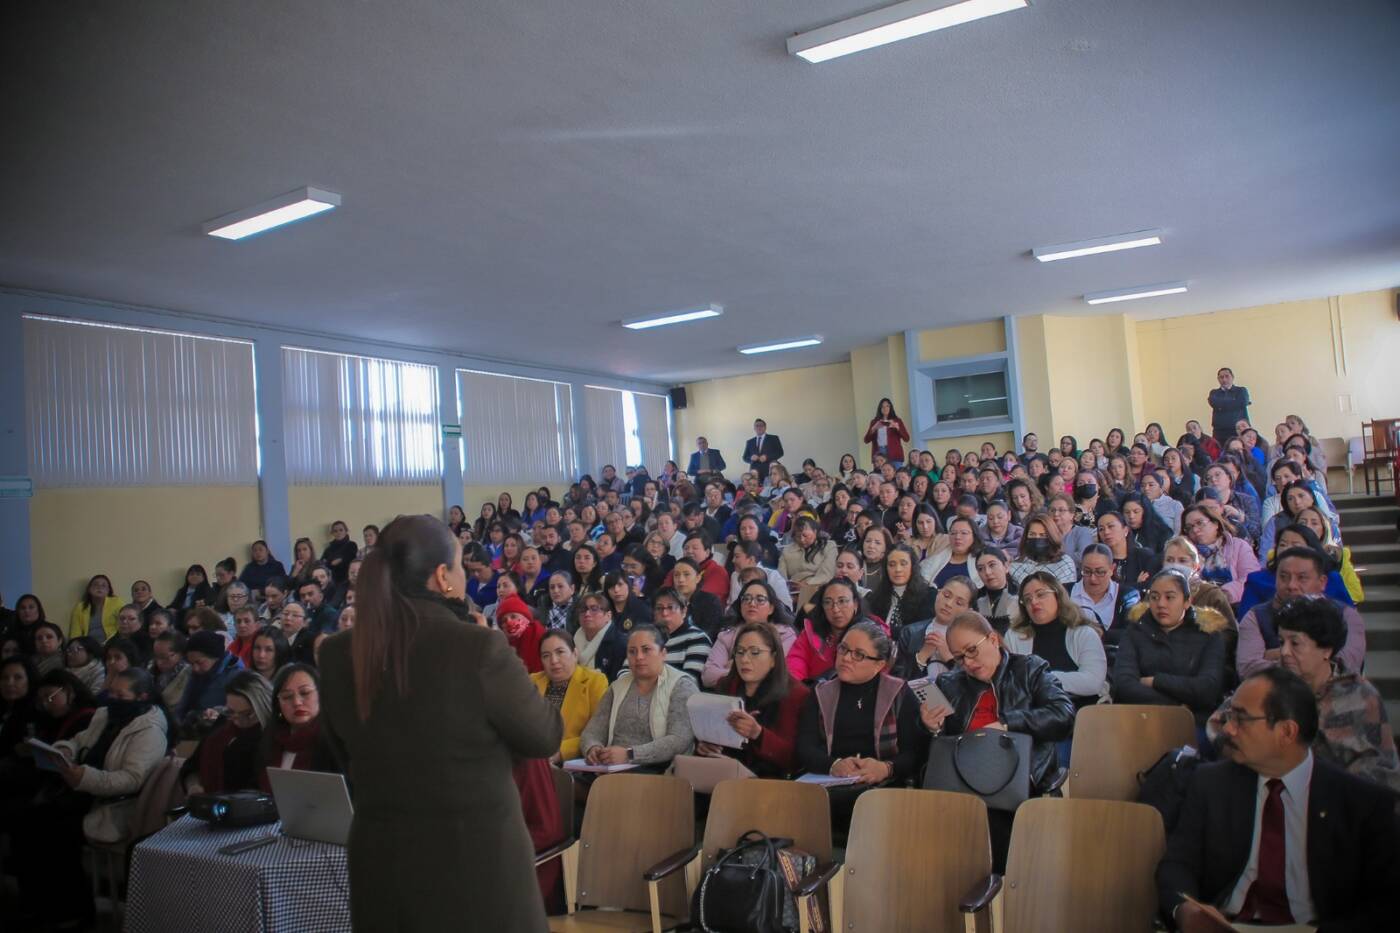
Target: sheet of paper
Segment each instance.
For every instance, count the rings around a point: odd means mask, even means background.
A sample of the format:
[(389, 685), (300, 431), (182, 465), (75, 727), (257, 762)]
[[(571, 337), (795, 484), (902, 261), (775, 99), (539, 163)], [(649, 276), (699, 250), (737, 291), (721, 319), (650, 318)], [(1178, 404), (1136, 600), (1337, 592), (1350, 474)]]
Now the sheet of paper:
[(730, 748), (741, 748), (746, 741), (727, 721), (728, 713), (742, 708), (742, 700), (737, 697), (697, 693), (688, 698), (687, 707), (696, 740)]
[(564, 762), (563, 769), (569, 771), (591, 773), (610, 773), (624, 771), (636, 768), (638, 764), (630, 762), (617, 764), (592, 764), (582, 757)]
[(61, 772), (62, 766), (68, 762), (60, 750), (36, 738), (27, 738), (26, 743), (31, 749), (33, 753), (36, 767), (41, 770), (56, 772)]
[(812, 773), (806, 773), (795, 780), (800, 783), (806, 783), (829, 787), (836, 786), (845, 786), (857, 784), (860, 780), (858, 776), (837, 777), (837, 776)]

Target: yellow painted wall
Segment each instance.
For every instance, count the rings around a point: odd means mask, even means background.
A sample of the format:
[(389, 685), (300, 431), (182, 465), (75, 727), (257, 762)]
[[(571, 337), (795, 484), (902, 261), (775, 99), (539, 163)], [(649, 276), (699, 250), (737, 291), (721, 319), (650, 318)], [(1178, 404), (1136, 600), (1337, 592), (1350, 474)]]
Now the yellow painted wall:
[[(1040, 435), (1042, 450), (1053, 446), (1063, 434), (1074, 435), (1083, 446), (1094, 436), (1102, 437), (1110, 427), (1120, 426), (1131, 436), (1137, 420), (1133, 395), (1133, 381), (1127, 346), (1127, 324), (1122, 314), (1066, 317), (1046, 316), (1044, 320), (1046, 369), (1050, 384), (1049, 398), (1051, 411), (1050, 427), (1027, 420), (1028, 429)], [(1021, 346), (1021, 356), (1026, 356), (1026, 348)]]
[[(335, 520), (345, 521), (350, 529), (350, 537), (362, 544), (361, 528), (370, 523), (382, 527), (399, 514), (429, 514), (443, 518), (441, 486), (435, 484), (400, 486), (291, 486), (288, 491), (290, 525), (293, 538), (310, 537), (319, 553), (330, 539), (329, 526)], [(291, 556), (278, 554), (279, 558), (290, 568)]]
[(1041, 314), (1017, 318), (1018, 372), (1022, 403), (1022, 422), (1028, 431), (1040, 436), (1040, 449), (1047, 450), (1055, 444), (1051, 395), (1049, 359), (1047, 353), (1047, 318)]
[(675, 429), (682, 467), (694, 448), (694, 439), (701, 435), (724, 454), (731, 477), (744, 469), (741, 456), (756, 417), (764, 418), (771, 433), (780, 436), (786, 452), (782, 463), (794, 473), (799, 472), (802, 459), (810, 457), (826, 469), (835, 470), (843, 453), (859, 453), (854, 434), (856, 421), (851, 362), (718, 379), (687, 384), (688, 408), (676, 412)]
[[(202, 563), (212, 575), (213, 563), (232, 555), (241, 564), (247, 560), (247, 545), (261, 536), (259, 494), (255, 486), (74, 488), (37, 490), (31, 502), (30, 525), (34, 588), (50, 618), (64, 625), (90, 576), (101, 572), (110, 576), (117, 595), (127, 599), (134, 579), (148, 579), (159, 602), (166, 603), (180, 586), (189, 563)], [(12, 605), (18, 594), (5, 594)]]
[(895, 334), (873, 344), (851, 350), (851, 371), (855, 419), (854, 432), (855, 452), (859, 463), (868, 468), (870, 464), (869, 445), (863, 442), (865, 431), (881, 399), (889, 397), (896, 411), (912, 429), (904, 341), (902, 334)]
[(1239, 383), (1249, 388), (1252, 400), (1251, 421), (1270, 439), (1273, 426), (1289, 414), (1299, 414), (1317, 437), (1358, 437), (1362, 421), (1400, 415), (1400, 326), (1395, 317), (1395, 291), (1386, 290), (1246, 308), (1136, 324), (1146, 421), (1161, 421), (1172, 439), (1181, 432), (1187, 419), (1199, 419), (1209, 429), (1208, 391), (1216, 386), (1215, 373), (1222, 364), (1232, 367)]
[(995, 320), (946, 328), (922, 330), (917, 337), (921, 360), (928, 361), (999, 352), (1006, 350), (1003, 321), (999, 318)]

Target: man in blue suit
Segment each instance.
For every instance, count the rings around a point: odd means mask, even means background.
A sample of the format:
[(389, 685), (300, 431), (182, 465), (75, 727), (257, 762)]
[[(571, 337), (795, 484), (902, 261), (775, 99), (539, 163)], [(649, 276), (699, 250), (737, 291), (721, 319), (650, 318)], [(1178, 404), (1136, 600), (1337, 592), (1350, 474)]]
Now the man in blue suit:
[(698, 479), (703, 474), (722, 473), (726, 468), (725, 460), (719, 450), (710, 448), (707, 439), (702, 436), (697, 438), (697, 450), (691, 454), (688, 467), (686, 472), (693, 478)]

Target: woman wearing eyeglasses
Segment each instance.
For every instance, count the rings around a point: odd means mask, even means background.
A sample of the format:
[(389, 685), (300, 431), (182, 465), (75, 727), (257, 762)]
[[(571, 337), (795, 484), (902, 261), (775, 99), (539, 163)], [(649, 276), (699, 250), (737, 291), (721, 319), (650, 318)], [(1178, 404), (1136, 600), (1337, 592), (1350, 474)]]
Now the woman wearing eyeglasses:
[(797, 636), (791, 615), (778, 599), (777, 594), (766, 580), (754, 579), (744, 584), (726, 616), (728, 623), (718, 634), (702, 673), (701, 681), (704, 688), (714, 689), (731, 674), (733, 652), (739, 630), (744, 626), (755, 623), (767, 623), (775, 628), (782, 645), (784, 657), (791, 648)]
[(1232, 605), (1240, 602), (1246, 578), (1260, 567), (1259, 561), (1247, 539), (1235, 536), (1233, 526), (1209, 506), (1201, 503), (1186, 511), (1183, 517), (1183, 531), (1196, 547), (1202, 560), (1200, 575), (1202, 579), (1219, 585), (1228, 597)]
[(927, 736), (918, 726), (919, 703), (902, 680), (885, 672), (895, 650), (893, 640), (872, 621), (865, 620), (849, 625), (836, 649), (836, 677), (818, 684), (802, 711), (798, 728), (797, 755), (801, 771), (857, 779), (856, 785), (829, 788), (834, 826), (847, 827), (857, 794), (869, 787), (884, 784), (902, 784), (914, 775), (926, 754)]
[[(1052, 674), (1070, 697), (1076, 709), (1097, 702), (1107, 677), (1107, 660), (1101, 635), (1093, 622), (1053, 576), (1040, 571), (1024, 580), (1019, 593), (1020, 615), (1008, 632), (1005, 643), (1008, 651), (1017, 655), (1033, 655), (1046, 661)], [(1090, 574), (1089, 559), (1093, 557), (1095, 571), (1101, 571), (1106, 558), (1101, 554), (1086, 554), (1085, 574)], [(1067, 766), (1068, 760), (1066, 753), (1060, 763)]]
[(272, 684), (274, 706), (270, 722), (263, 730), (258, 785), (265, 792), (272, 792), (266, 770), (270, 767), (331, 772), (342, 771), (321, 728), (320, 677), (315, 667), (302, 663), (293, 663), (281, 668)]
[[(730, 713), (728, 719), (731, 726), (747, 740), (741, 749), (731, 749), (703, 742), (696, 743), (696, 754), (709, 757), (732, 756), (759, 777), (784, 778), (791, 774), (797, 765), (796, 746), (799, 718), (811, 692), (800, 682), (789, 677), (781, 632), (789, 626), (776, 626), (764, 621), (746, 621), (731, 631), (734, 637), (733, 670), (719, 684), (718, 692), (742, 698), (743, 708)], [(748, 586), (765, 586), (756, 580)]]
[[(572, 636), (579, 666), (602, 673), (610, 683), (626, 668), (626, 645), (628, 634), (635, 625), (651, 623), (651, 611), (648, 607), (644, 619), (625, 614), (620, 617), (615, 609), (614, 597), (600, 594), (589, 594), (579, 600), (578, 629)], [(630, 593), (623, 607), (629, 607), (636, 597)], [(620, 582), (620, 588), (627, 588), (626, 578), (617, 578), (614, 582)]]
[(958, 614), (971, 608), (976, 599), (977, 590), (970, 578), (959, 576), (948, 579), (933, 599), (932, 617), (919, 622), (912, 622), (895, 633), (897, 648), (895, 661), (890, 671), (893, 675), (905, 681), (922, 677), (933, 677), (947, 670), (951, 658), (946, 645), (945, 636), (948, 625)]
[(180, 776), (187, 793), (219, 793), (258, 789), (259, 784), (260, 748), (263, 732), (272, 721), (273, 692), (271, 684), (261, 675), (251, 671), (240, 671), (227, 682), (222, 724), (203, 739), (181, 769)]
[[(920, 720), (928, 733), (959, 736), (985, 727), (1030, 735), (1033, 741), (1030, 771), (1032, 793), (1042, 792), (1058, 771), (1055, 745), (1072, 734), (1075, 708), (1046, 661), (1034, 655), (1010, 653), (985, 617), (969, 610), (953, 618), (946, 634), (947, 647), (956, 667), (936, 678), (936, 684), (953, 709), (918, 707)], [(989, 810), (994, 870), (1004, 870), (1011, 826), (1011, 812)]]
[[(550, 758), (551, 762), (557, 764), (580, 756), (580, 737), (608, 688), (609, 680), (602, 672), (581, 665), (573, 641), (565, 630), (553, 629), (545, 634), (539, 644), (542, 670), (530, 675), (532, 682), (549, 703), (560, 712), (564, 725), (563, 737), (558, 751)], [(598, 594), (591, 594), (583, 600), (584, 611), (596, 616), (605, 598)], [(622, 639), (625, 656), (625, 635)]]
[[(823, 586), (815, 596), (816, 607), (804, 623), (802, 632), (798, 635), (787, 658), (789, 674), (796, 680), (812, 683), (832, 669), (836, 662), (836, 647), (852, 623), (868, 618), (856, 583), (843, 577), (836, 577)], [(879, 622), (880, 627), (888, 634), (888, 627)]]

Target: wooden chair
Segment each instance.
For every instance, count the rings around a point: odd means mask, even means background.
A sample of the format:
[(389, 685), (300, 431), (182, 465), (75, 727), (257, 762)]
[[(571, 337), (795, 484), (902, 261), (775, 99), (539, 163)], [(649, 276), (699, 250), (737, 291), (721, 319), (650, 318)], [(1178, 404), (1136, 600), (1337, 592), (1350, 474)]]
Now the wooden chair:
[(1182, 706), (1099, 704), (1083, 708), (1077, 714), (1066, 795), (1074, 798), (1127, 801), (1137, 801), (1139, 789), (1138, 775), (1149, 768), (1170, 749), (1196, 743), (1195, 721), (1190, 711)]
[(1371, 494), (1371, 483), (1374, 474), (1376, 494), (1380, 492), (1383, 477), (1389, 477), (1394, 490), (1395, 486), (1394, 472), (1397, 453), (1397, 431), (1400, 427), (1400, 417), (1375, 420), (1362, 424), (1362, 433), (1364, 456), (1362, 467), (1367, 494)]
[(572, 842), (576, 837), (576, 804), (574, 783), (570, 773), (560, 768), (552, 768), (551, 772), (560, 810), (560, 823), (562, 831), (562, 839), (567, 842)]
[[(844, 864), (838, 866), (829, 883), (832, 931), (847, 931), (956, 930), (973, 921), (985, 925), (990, 897), (981, 898), (982, 889), (990, 883), (992, 858), (986, 806), (980, 798), (966, 794), (902, 788), (877, 788), (862, 793), (855, 805)], [(960, 904), (974, 898), (985, 902), (966, 919), (960, 912)]]
[(124, 910), (121, 890), (126, 878), (127, 863), (132, 849), (139, 842), (163, 828), (168, 822), (167, 814), (171, 807), (183, 802), (185, 794), (177, 777), (186, 759), (168, 752), (146, 778), (128, 817), (127, 836), (110, 844), (87, 840), (85, 844), (92, 865), (91, 880), (94, 903), (101, 900), (101, 891), (104, 884), (109, 895), (111, 910), (107, 918), (111, 929), (121, 929)]
[(994, 922), (994, 933), (1017, 933), (1048, 930), (1110, 930), (1120, 933), (1152, 931), (1159, 907), (1154, 873), (1165, 850), (1165, 833), (1159, 811), (1143, 804), (1101, 800), (1034, 798), (1019, 807), (1013, 826), (1005, 879), (991, 877), (987, 894), (1001, 890), (1003, 925)]
[[(702, 843), (700, 847), (678, 852), (646, 875), (653, 887), (678, 870), (685, 868), (688, 898), (693, 896), (698, 881), (717, 858), (720, 849), (732, 847), (738, 838), (747, 831), (756, 829), (770, 836), (792, 838), (794, 846), (815, 856), (818, 862), (817, 875), (832, 864), (830, 807), (827, 792), (819, 786), (779, 780), (732, 779), (719, 782), (714, 788)], [(802, 933), (810, 928), (807, 897), (798, 900)], [(812, 894), (821, 886), (814, 884)]]
[(537, 856), (536, 865), (555, 857), (562, 858), (567, 915), (548, 918), (551, 931), (657, 931), (683, 923), (689, 913), (685, 886), (679, 877), (668, 878), (658, 885), (648, 885), (642, 874), (675, 851), (694, 846), (694, 794), (688, 782), (672, 776), (616, 773), (601, 775), (591, 787), (579, 839), (553, 847)]

